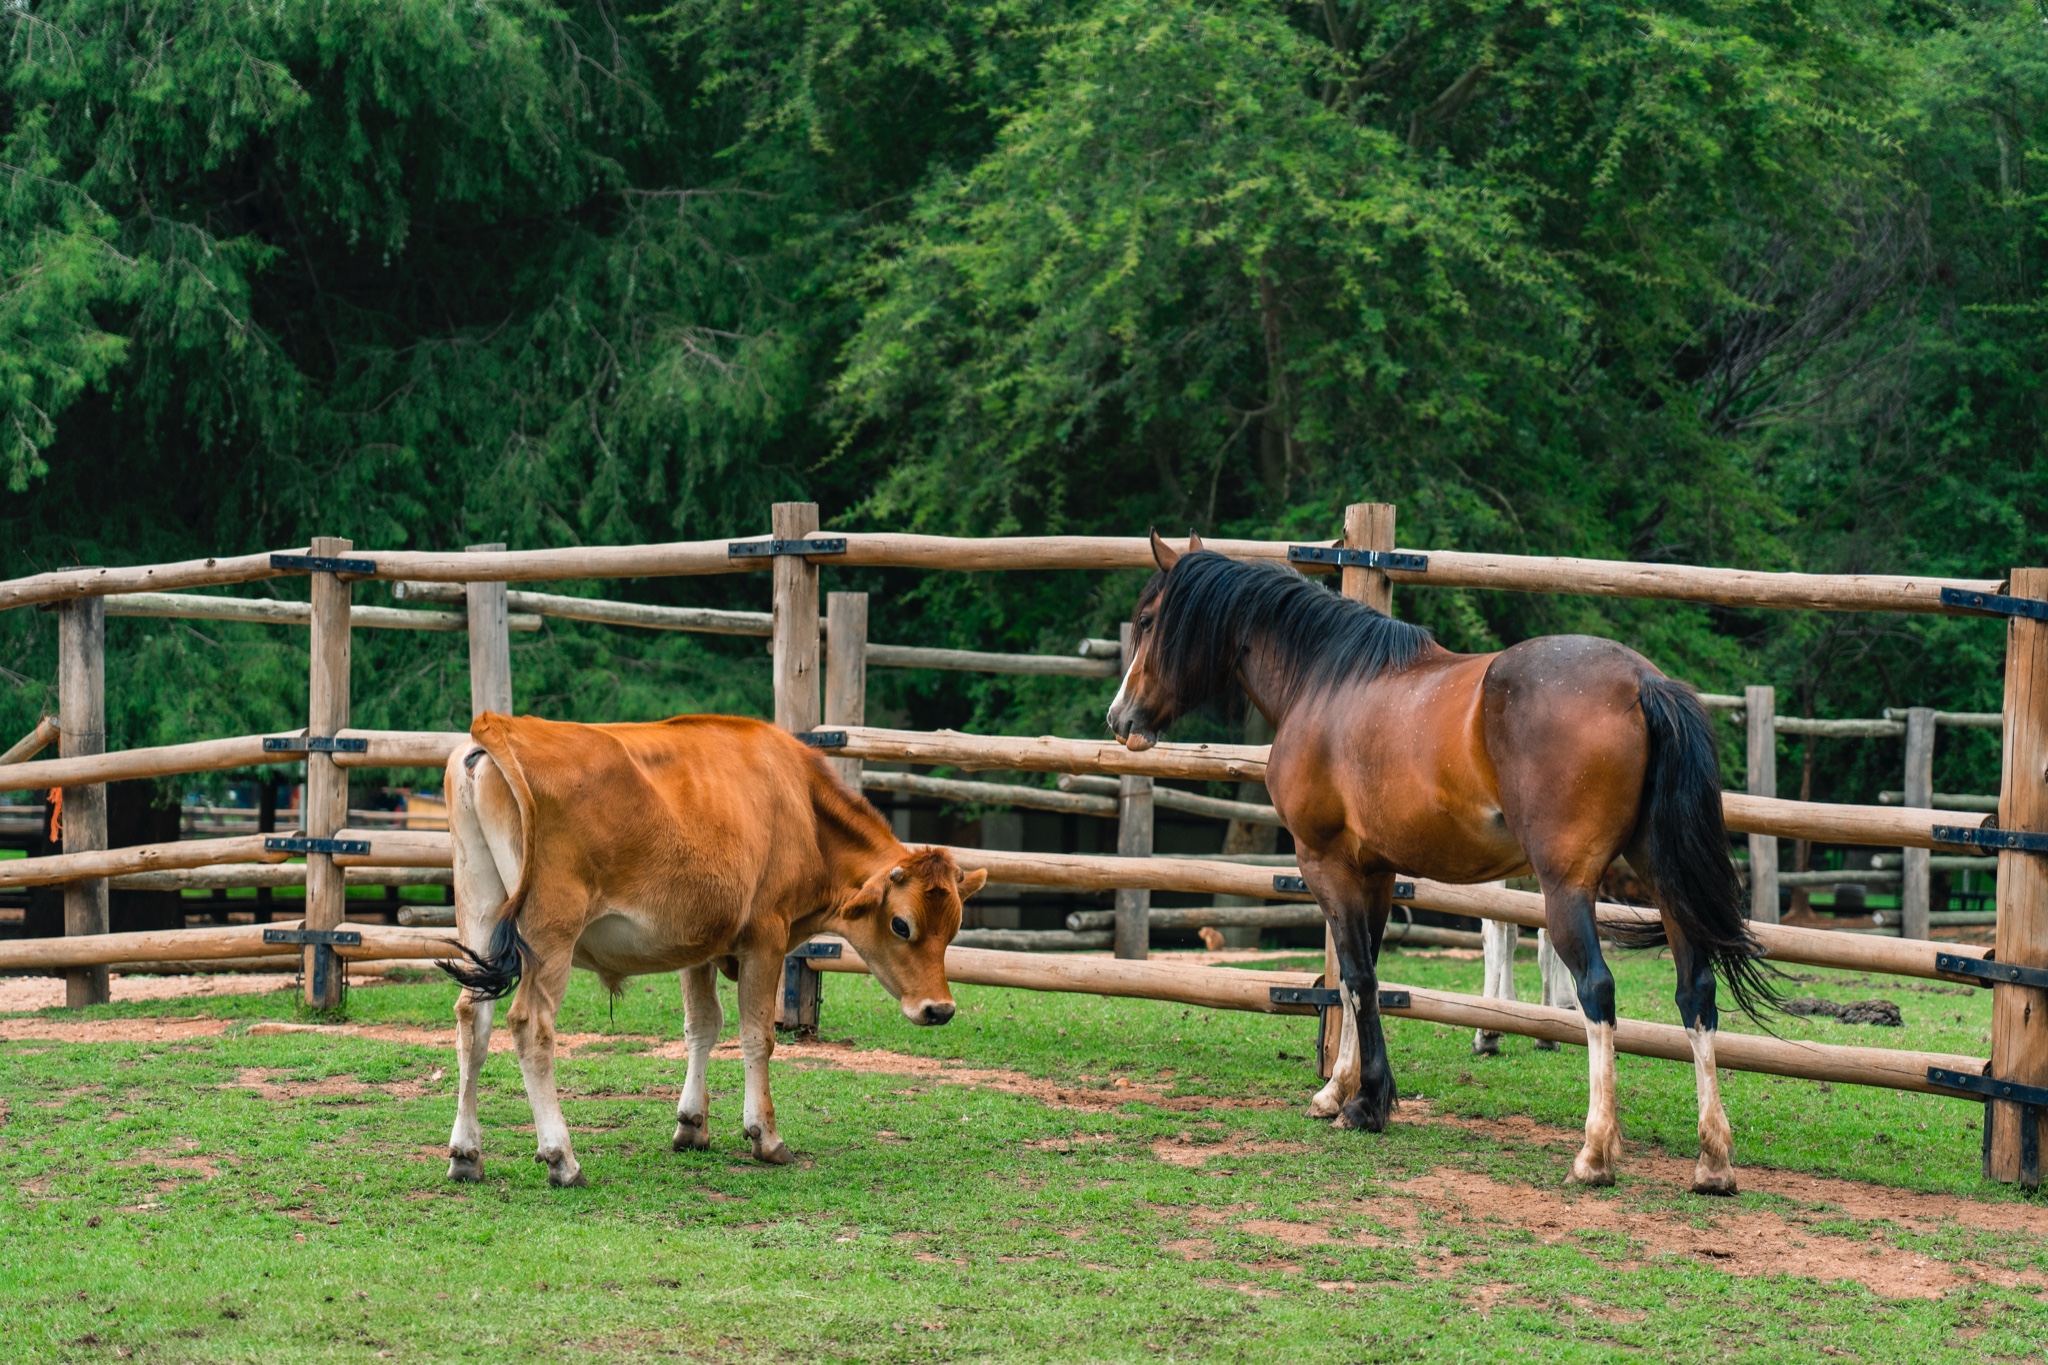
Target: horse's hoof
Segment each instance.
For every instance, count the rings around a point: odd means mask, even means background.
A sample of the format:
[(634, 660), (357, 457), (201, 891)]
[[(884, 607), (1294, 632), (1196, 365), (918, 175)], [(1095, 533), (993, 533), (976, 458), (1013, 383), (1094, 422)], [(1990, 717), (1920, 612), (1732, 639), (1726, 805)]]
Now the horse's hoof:
[(1738, 1193), (1738, 1181), (1732, 1169), (1709, 1170), (1703, 1166), (1697, 1168), (1691, 1188), (1695, 1194), (1724, 1197), (1733, 1196)]
[(672, 1142), (673, 1151), (680, 1152), (691, 1150), (707, 1150), (711, 1143), (707, 1117), (702, 1115), (693, 1117), (679, 1117)]
[(1308, 1115), (1311, 1119), (1326, 1120), (1335, 1118), (1341, 1110), (1341, 1101), (1320, 1091), (1312, 1100), (1308, 1110)]
[(1388, 1126), (1391, 1116), (1391, 1105), (1368, 1105), (1361, 1096), (1345, 1105), (1332, 1126), (1339, 1128), (1377, 1133), (1383, 1132)]
[(1500, 1034), (1484, 1034), (1475, 1037), (1472, 1048), (1473, 1055), (1491, 1057), (1501, 1055)]
[(482, 1178), (482, 1169), (480, 1153), (476, 1151), (461, 1152), (451, 1149), (448, 1178), (453, 1181), (469, 1183), (480, 1182)]
[(1544, 1051), (1558, 1051), (1560, 1046), (1557, 1041), (1549, 1039), (1539, 1039), (1534, 1044), (1534, 1049)]

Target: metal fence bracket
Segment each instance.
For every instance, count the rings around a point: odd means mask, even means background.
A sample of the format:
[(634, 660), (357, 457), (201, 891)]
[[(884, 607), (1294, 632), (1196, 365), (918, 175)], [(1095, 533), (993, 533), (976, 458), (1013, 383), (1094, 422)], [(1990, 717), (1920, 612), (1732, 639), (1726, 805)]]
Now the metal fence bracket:
[(1986, 593), (1954, 588), (1944, 588), (1939, 592), (1942, 605), (1962, 608), (1986, 614), (2022, 617), (2048, 621), (2048, 601)]
[(837, 959), (843, 957), (843, 945), (837, 942), (806, 942), (785, 956), (782, 994), (775, 1026), (780, 1031), (793, 1031), (799, 1039), (815, 1039), (820, 1025), (822, 998), (822, 976), (810, 962), (819, 959)]
[(809, 539), (777, 539), (728, 542), (728, 558), (747, 558), (785, 556), (843, 555), (847, 552), (848, 542), (845, 537), (822, 537)]
[(2012, 984), (2048, 989), (2048, 968), (2022, 966), (1979, 957), (1954, 954), (1936, 953), (1936, 970), (1944, 974), (1972, 979), (1981, 985)]
[(363, 840), (346, 840), (297, 836), (266, 837), (265, 851), (304, 854), (323, 854), (343, 856), (367, 856), (371, 850), (370, 842)]
[(275, 553), (270, 556), (270, 565), (273, 569), (302, 572), (322, 572), (364, 577), (374, 577), (377, 571), (374, 561), (369, 559)]
[(264, 737), (262, 748), (265, 753), (368, 753), (368, 739), (360, 737), (293, 736), (276, 737)]
[(1426, 554), (1379, 550), (1367, 550), (1291, 544), (1288, 548), (1289, 562), (1325, 564), (1348, 567), (1415, 572), (1427, 572), (1429, 559)]
[(2048, 833), (1985, 827), (1934, 826), (1930, 832), (1934, 843), (2037, 854), (2048, 854)]
[(844, 748), (848, 741), (847, 731), (842, 730), (815, 730), (797, 733), (795, 737), (810, 747), (827, 749)]

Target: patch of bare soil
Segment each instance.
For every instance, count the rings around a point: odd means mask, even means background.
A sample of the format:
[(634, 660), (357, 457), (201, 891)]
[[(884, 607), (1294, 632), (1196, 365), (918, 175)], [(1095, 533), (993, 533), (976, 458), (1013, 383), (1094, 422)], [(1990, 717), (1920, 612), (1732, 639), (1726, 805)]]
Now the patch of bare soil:
[(1284, 1141), (1264, 1141), (1241, 1137), (1234, 1137), (1205, 1142), (1184, 1132), (1173, 1138), (1154, 1141), (1151, 1149), (1155, 1158), (1165, 1163), (1191, 1168), (1202, 1168), (1215, 1159), (1278, 1153), (1305, 1153), (1311, 1150), (1306, 1144)]
[[(1739, 1134), (1737, 1176), (1743, 1191), (1773, 1194), (1817, 1209), (1827, 1207), (1859, 1220), (1891, 1220), (1918, 1231), (1928, 1231), (1947, 1221), (1984, 1230), (2000, 1232), (2022, 1231), (2048, 1236), (2048, 1208), (2012, 1202), (1980, 1202), (1954, 1196), (1913, 1192), (1875, 1184), (1739, 1164)], [(1583, 1135), (1573, 1130), (1535, 1123), (1524, 1117), (1484, 1119), (1438, 1114), (1426, 1100), (1402, 1099), (1396, 1122), (1417, 1121), (1459, 1127), (1499, 1141), (1520, 1144), (1544, 1142), (1578, 1145)], [(1620, 1174), (1689, 1190), (1694, 1164), (1691, 1158), (1667, 1156), (1639, 1148), (1625, 1149)]]
[(1446, 1167), (1388, 1188), (1390, 1195), (1418, 1200), (1429, 1211), (1432, 1224), (1507, 1225), (1527, 1231), (1546, 1243), (1573, 1242), (1590, 1233), (1611, 1234), (1651, 1254), (1681, 1257), (1742, 1277), (1785, 1273), (1822, 1282), (1852, 1280), (1887, 1298), (1933, 1298), (1980, 1280), (2003, 1285), (2048, 1285), (2036, 1271), (2016, 1274), (1968, 1262), (1944, 1262), (1891, 1246), (1879, 1236), (1865, 1240), (1834, 1234), (1771, 1212), (1728, 1207), (1706, 1213), (1645, 1210), (1616, 1197), (1506, 1183), (1481, 1174)]
[(85, 1021), (39, 1018), (0, 1019), (0, 1041), (50, 1041), (66, 1043), (142, 1042), (177, 1041), (189, 1038), (213, 1037), (226, 1033), (232, 1026), (232, 1020), (191, 1017), (187, 1018), (146, 1018)]
[[(1168, 1095), (1165, 1087), (1132, 1082), (1120, 1077), (1096, 1083), (1085, 1076), (1080, 1083), (1065, 1084), (1002, 1069), (971, 1068), (933, 1059), (881, 1050), (858, 1050), (844, 1043), (821, 1042), (813, 1043), (777, 1043), (776, 1060), (820, 1062), (857, 1073), (903, 1076), (950, 1084), (977, 1086), (1033, 1099), (1050, 1107), (1089, 1110), (1113, 1109), (1135, 1101), (1174, 1111), (1287, 1107), (1291, 1101)], [(683, 1043), (675, 1040), (642, 1055), (681, 1058), (686, 1054)], [(713, 1056), (728, 1060), (739, 1057), (738, 1040), (730, 1040), (715, 1050)]]
[(330, 1077), (312, 1081), (284, 1081), (276, 1079), (289, 1073), (280, 1068), (243, 1068), (226, 1088), (243, 1088), (255, 1091), (259, 1097), (273, 1102), (372, 1095), (400, 1099), (417, 1099), (428, 1092), (430, 1082), (428, 1078), (386, 1083), (370, 1083), (343, 1077)]

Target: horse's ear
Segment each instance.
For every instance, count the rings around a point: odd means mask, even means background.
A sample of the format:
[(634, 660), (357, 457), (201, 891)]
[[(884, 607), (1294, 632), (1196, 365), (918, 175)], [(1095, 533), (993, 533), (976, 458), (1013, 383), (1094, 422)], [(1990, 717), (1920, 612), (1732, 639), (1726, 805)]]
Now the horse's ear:
[(1201, 539), (1194, 529), (1190, 527), (1189, 536), (1188, 554), (1202, 552), (1205, 548)]
[(1171, 548), (1158, 534), (1155, 527), (1150, 534), (1151, 549), (1156, 566), (1163, 572), (1171, 572), (1180, 557), (1179, 553)]

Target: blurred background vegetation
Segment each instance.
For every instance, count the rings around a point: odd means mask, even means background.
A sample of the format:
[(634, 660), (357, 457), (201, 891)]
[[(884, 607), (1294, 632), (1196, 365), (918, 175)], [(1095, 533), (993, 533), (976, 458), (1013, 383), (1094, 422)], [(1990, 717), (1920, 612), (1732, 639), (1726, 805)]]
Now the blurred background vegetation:
[[(2041, 3), (1387, 0), (1375, 5), (1254, 0), (821, 0), (628, 3), (408, 0), (28, 0), (8, 7), (0, 122), (0, 573), (299, 546), (318, 533), (381, 549), (699, 539), (764, 531), (771, 499), (816, 499), (828, 527), (978, 534), (1166, 530), (1326, 539), (1349, 501), (1397, 502), (1404, 546), (1796, 569), (1994, 576), (2048, 559), (2048, 469), (2043, 469), (2048, 49)], [(1396, 608), (1466, 651), (1560, 630), (1617, 636), (1710, 691), (1774, 682), (1782, 714), (1873, 715), (1889, 704), (1996, 710), (2003, 629), (1983, 620), (1746, 612), (1651, 603), (1403, 589)], [(260, 626), (110, 622), (111, 747), (294, 725), (304, 712), (304, 640)], [(553, 622), (514, 641), (521, 709), (582, 720), (768, 708), (762, 644)], [(1065, 652), (1127, 614), (1136, 575), (827, 573), (827, 586), (871, 590), (877, 641)], [(1098, 734), (1104, 687), (1081, 681), (878, 673), (876, 714), (908, 724)], [(358, 724), (456, 727), (468, 713), (462, 636), (360, 633), (354, 681)], [(53, 701), (54, 618), (0, 614), (0, 729), (20, 733)], [(1818, 750), (1815, 795), (1843, 801), (1898, 785), (1897, 741), (1833, 742)], [(766, 575), (562, 587), (657, 602), (765, 608)], [(1936, 787), (1995, 790), (1994, 737), (1945, 730)]]

